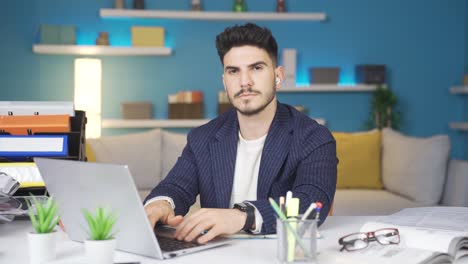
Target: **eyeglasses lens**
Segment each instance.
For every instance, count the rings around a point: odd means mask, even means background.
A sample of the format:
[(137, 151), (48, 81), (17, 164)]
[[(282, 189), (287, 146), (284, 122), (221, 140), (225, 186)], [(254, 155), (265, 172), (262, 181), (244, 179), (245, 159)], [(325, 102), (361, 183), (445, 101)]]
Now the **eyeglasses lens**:
[(345, 248), (350, 251), (362, 249), (368, 246), (368, 240), (366, 234), (362, 233), (358, 233), (360, 234), (353, 234), (344, 238), (343, 241)]
[(384, 245), (391, 244), (395, 244), (399, 243), (399, 235), (397, 231), (393, 229), (381, 229), (383, 230), (379, 230), (374, 233), (376, 240), (380, 243)]

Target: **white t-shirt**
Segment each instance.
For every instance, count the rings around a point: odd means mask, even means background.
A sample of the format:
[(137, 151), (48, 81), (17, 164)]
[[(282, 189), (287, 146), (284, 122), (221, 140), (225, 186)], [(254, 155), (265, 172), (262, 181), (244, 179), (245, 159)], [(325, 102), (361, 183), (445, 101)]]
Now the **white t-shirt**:
[[(257, 188), (259, 171), (263, 147), (267, 136), (267, 134), (255, 140), (245, 140), (239, 130), (239, 137), (236, 158), (235, 170), (230, 202), (230, 208), (233, 208), (234, 204), (249, 200), (253, 201), (257, 200)], [(263, 218), (257, 208), (255, 208), (255, 217), (256, 229), (251, 231), (254, 233), (260, 233), (263, 222)], [(162, 196), (158, 196), (146, 201), (145, 206), (154, 201), (161, 200), (165, 200), (169, 201), (172, 207), (175, 208), (174, 202), (170, 197)], [(252, 203), (251, 205), (255, 207)]]

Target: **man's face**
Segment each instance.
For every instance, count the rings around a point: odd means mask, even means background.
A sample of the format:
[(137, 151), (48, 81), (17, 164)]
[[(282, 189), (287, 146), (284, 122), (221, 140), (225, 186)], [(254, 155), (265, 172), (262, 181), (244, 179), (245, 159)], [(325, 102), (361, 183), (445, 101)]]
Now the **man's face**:
[(276, 75), (273, 63), (268, 54), (265, 50), (252, 46), (242, 46), (233, 48), (227, 52), (223, 59), (224, 65), (223, 83), (229, 99), (232, 105), (242, 114), (248, 116), (254, 115), (260, 112), (268, 106), (276, 97), (275, 79)]

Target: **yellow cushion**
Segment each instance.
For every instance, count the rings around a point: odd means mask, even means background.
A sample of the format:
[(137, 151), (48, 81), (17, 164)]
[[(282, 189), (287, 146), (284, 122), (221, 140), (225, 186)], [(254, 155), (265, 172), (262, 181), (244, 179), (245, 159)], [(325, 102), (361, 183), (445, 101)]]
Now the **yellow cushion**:
[(339, 160), (337, 182), (337, 188), (355, 188), (378, 189), (382, 189), (383, 187), (381, 176), (381, 132), (378, 130), (372, 130), (372, 131), (357, 133), (353, 133), (333, 132), (333, 136), (335, 137), (337, 146), (337, 155)]
[(96, 162), (96, 157), (95, 153), (92, 148), (90, 144), (88, 143), (86, 143), (86, 154), (85, 152), (87, 159), (87, 161), (90, 162)]

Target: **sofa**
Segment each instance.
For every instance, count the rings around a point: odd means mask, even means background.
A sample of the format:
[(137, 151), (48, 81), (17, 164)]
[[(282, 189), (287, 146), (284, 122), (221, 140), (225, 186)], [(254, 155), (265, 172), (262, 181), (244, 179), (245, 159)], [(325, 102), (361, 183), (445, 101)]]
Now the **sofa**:
[[(376, 130), (359, 133), (333, 133), (337, 143), (337, 153), (339, 160), (337, 189), (333, 205), (333, 215), (384, 215), (396, 212), (403, 208), (440, 205), (455, 206), (468, 206), (468, 161), (449, 159), (450, 143), (448, 137), (443, 135), (426, 138), (413, 138), (389, 129), (381, 131)], [(155, 185), (164, 178), (175, 163), (186, 143), (186, 135), (157, 129), (142, 132), (115, 136), (107, 136), (95, 139), (88, 139), (86, 152), (89, 161), (96, 162), (122, 164), (128, 165), (140, 195), (143, 200)], [(192, 207), (189, 213), (195, 211), (200, 207), (198, 201)]]

